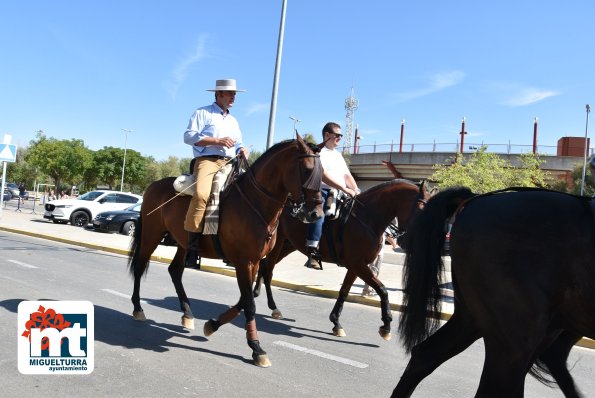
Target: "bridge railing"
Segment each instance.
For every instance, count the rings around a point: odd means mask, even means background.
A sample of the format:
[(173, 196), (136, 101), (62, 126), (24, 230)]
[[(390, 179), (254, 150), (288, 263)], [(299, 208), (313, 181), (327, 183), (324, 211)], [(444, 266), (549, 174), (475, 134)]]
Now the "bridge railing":
[[(504, 154), (512, 154), (533, 153), (533, 145), (503, 144), (494, 144), (479, 142), (465, 142), (463, 152), (467, 153), (477, 151), (483, 146), (487, 147), (488, 152)], [(454, 142), (450, 143), (404, 143), (402, 147), (402, 152), (427, 152), (456, 153), (460, 151), (460, 143)], [(371, 153), (400, 152), (401, 149), (399, 143), (387, 143), (358, 145), (356, 149), (356, 153)], [(536, 153), (544, 155), (557, 155), (558, 146), (546, 145), (536, 145)], [(588, 148), (588, 156), (595, 154), (595, 148)], [(353, 153), (353, 147), (347, 152)]]

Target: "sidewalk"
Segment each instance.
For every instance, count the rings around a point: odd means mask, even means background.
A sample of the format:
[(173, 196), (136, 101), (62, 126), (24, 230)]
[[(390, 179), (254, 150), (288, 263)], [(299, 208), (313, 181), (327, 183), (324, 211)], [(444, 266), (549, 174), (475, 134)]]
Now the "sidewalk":
[[(30, 203), (16, 212), (16, 201), (8, 201), (6, 206), (2, 211), (0, 221), (0, 230), (12, 232), (120, 254), (127, 255), (131, 238), (123, 235), (102, 233), (70, 225), (56, 224), (43, 218), (43, 206), (37, 205), (34, 213)], [(327, 297), (336, 298), (346, 272), (345, 269), (330, 263), (323, 263), (323, 271), (318, 271), (304, 267), (306, 256), (296, 251), (285, 258), (276, 266), (273, 277), (273, 285), (287, 289), (304, 292)], [(404, 253), (394, 253), (387, 244), (384, 249), (384, 261), (380, 271), (380, 279), (387, 288), (392, 309), (398, 312), (402, 303), (402, 293), (401, 284)], [(362, 297), (363, 282), (358, 278), (352, 287), (347, 301), (376, 306), (380, 306), (378, 297)], [(230, 276), (236, 276), (233, 268), (225, 265), (222, 261), (204, 258), (200, 270)], [(159, 245), (151, 260), (170, 263), (176, 251), (176, 247), (168, 247)], [(443, 318), (447, 318), (453, 312), (452, 291), (445, 287), (442, 308)], [(450, 286), (449, 261), (446, 261), (445, 286)], [(187, 273), (195, 270), (186, 270)]]

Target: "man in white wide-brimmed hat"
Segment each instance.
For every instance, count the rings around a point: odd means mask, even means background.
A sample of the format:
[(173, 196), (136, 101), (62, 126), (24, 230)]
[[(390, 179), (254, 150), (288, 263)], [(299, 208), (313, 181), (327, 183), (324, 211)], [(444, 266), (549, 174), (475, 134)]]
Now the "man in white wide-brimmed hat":
[(197, 109), (192, 115), (184, 135), (184, 142), (192, 146), (195, 160), (193, 172), (196, 178), (195, 191), (189, 206), (184, 223), (184, 229), (189, 232), (185, 263), (185, 267), (195, 267), (198, 259), (199, 240), (204, 228), (204, 216), (208, 199), (211, 193), (212, 184), (215, 173), (235, 156), (248, 158), (248, 152), (242, 143), (242, 135), (238, 122), (229, 112), (235, 101), (236, 92), (245, 92), (237, 88), (235, 79), (222, 79), (216, 81), (216, 88), (206, 90), (215, 92), (215, 100), (212, 104)]

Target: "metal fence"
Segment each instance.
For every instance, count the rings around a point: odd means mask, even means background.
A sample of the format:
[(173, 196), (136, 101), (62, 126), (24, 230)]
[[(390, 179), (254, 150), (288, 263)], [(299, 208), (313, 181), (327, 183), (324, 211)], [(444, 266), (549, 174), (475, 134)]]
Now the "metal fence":
[(43, 206), (45, 203), (46, 198), (42, 195), (37, 196), (31, 195), (28, 200), (23, 200), (18, 197), (13, 197), (8, 200), (3, 200), (3, 210), (8, 211), (13, 211), (26, 213), (43, 215)]
[[(514, 154), (533, 153), (533, 145), (503, 144), (492, 144), (481, 142), (465, 142), (463, 152), (474, 152), (478, 150), (482, 147), (486, 147), (488, 152), (503, 154)], [(402, 152), (427, 152), (456, 153), (460, 151), (460, 142), (446, 143), (434, 143), (404, 143), (402, 147)], [(373, 153), (400, 152), (401, 148), (399, 143), (390, 142), (392, 143), (386, 143), (362, 145), (358, 145), (356, 149), (356, 153)], [(558, 147), (550, 145), (537, 145), (536, 152), (542, 155), (551, 155), (556, 156)], [(590, 156), (594, 154), (594, 148), (589, 148), (588, 152)], [(354, 153), (354, 148), (350, 147), (349, 153)], [(344, 152), (344, 146), (340, 149)], [(581, 145), (581, 152), (583, 147)]]

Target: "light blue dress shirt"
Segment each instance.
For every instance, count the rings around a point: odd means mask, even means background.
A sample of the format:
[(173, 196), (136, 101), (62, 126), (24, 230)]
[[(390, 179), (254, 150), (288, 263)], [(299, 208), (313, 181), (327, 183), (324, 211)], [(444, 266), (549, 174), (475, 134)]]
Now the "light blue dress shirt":
[[(189, 121), (187, 129), (184, 134), (184, 142), (192, 146), (193, 150), (193, 157), (199, 157), (213, 155), (232, 157), (236, 155), (239, 149), (243, 147), (241, 130), (237, 121), (228, 111), (227, 115), (215, 101), (213, 104), (199, 108), (194, 112)], [(235, 147), (227, 148), (219, 145), (199, 146), (193, 145), (207, 137), (211, 137), (218, 138), (229, 137), (235, 140)]]

